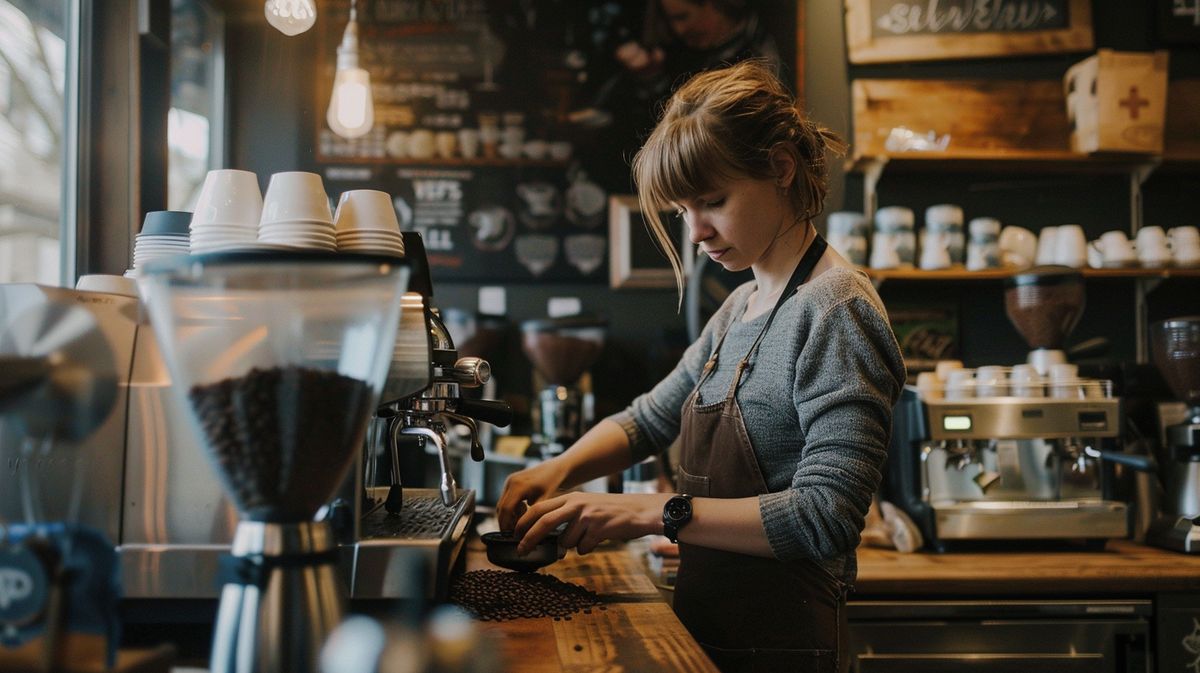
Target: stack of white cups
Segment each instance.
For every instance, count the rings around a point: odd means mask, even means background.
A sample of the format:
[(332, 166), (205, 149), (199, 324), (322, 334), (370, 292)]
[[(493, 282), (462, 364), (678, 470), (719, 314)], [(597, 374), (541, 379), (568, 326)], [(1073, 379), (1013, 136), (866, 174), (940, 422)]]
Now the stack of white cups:
[(850, 262), (860, 266), (865, 266), (867, 261), (868, 237), (870, 229), (870, 223), (864, 214), (850, 211), (837, 211), (830, 214), (827, 219), (828, 243)]
[(872, 242), (870, 256), (870, 267), (878, 269), (886, 269), (900, 267), (912, 267), (915, 261), (916, 236), (914, 232), (915, 216), (912, 210), (906, 207), (890, 206), (878, 210), (875, 215), (875, 231)]
[(403, 256), (404, 248), (397, 218), (390, 195), (380, 190), (348, 190), (341, 195), (335, 217), (335, 231), (337, 249), (341, 251)]
[(252, 172), (230, 169), (220, 169), (207, 172), (189, 227), (191, 252), (196, 253), (255, 247), (258, 226), (263, 206), (263, 201), (256, 175)]
[(263, 201), (261, 220), (258, 229), (258, 242), (272, 246), (299, 249), (333, 251), (337, 249), (337, 245), (329, 202), (320, 176), (314, 173), (294, 171), (273, 174)]

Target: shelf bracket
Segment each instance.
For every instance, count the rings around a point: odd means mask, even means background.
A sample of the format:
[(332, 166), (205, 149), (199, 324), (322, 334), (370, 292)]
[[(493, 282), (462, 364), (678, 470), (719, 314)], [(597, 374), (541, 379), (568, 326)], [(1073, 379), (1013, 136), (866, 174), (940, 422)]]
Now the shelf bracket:
[[(1155, 158), (1133, 166), (1129, 175), (1130, 215), (1130, 227), (1132, 238), (1136, 236), (1144, 224), (1143, 197), (1143, 185), (1162, 162), (1161, 158)], [(1135, 312), (1136, 358), (1138, 363), (1145, 363), (1149, 361), (1148, 336), (1148, 316), (1146, 296), (1161, 283), (1162, 277), (1148, 279), (1139, 279), (1135, 288)]]
[(863, 177), (863, 211), (868, 220), (873, 220), (874, 215), (878, 208), (877, 186), (889, 157), (882, 157), (874, 157), (862, 160), (860, 167)]

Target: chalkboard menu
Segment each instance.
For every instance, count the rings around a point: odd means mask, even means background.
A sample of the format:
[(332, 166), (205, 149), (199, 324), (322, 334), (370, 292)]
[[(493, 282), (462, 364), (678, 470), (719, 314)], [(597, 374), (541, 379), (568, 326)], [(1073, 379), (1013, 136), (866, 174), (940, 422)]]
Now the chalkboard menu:
[[(628, 161), (653, 124), (655, 108), (670, 91), (668, 85), (650, 86), (627, 73), (613, 56), (620, 46), (645, 39), (647, 1), (570, 2), (557, 0), (358, 0), (360, 63), (371, 73), (375, 123), (366, 136), (351, 141), (333, 134), (323, 119), (335, 76), (336, 50), (349, 15), (349, 0), (333, 0), (322, 8), (315, 163), (333, 197), (346, 189), (373, 188), (391, 193), (403, 228), (422, 232), (435, 279), (502, 282), (550, 280), (603, 283), (608, 280), (608, 196), (632, 193)], [(764, 21), (792, 55), (795, 48), (795, 9), (789, 21)], [(791, 80), (790, 64), (782, 73)]]
[(852, 63), (864, 63), (930, 60), (1080, 51), (1090, 50), (1093, 45), (1090, 0), (914, 0), (845, 0), (848, 52)]

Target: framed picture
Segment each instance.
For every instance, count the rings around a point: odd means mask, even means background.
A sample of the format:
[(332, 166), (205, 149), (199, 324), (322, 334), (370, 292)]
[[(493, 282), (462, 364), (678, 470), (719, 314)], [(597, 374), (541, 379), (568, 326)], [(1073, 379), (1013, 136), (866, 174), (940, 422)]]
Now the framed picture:
[[(642, 215), (637, 197), (633, 195), (611, 195), (609, 199), (609, 248), (610, 286), (617, 289), (636, 288), (675, 288), (675, 278), (669, 261)], [(686, 227), (681, 219), (668, 212), (660, 213), (661, 219), (678, 245), (677, 250), (682, 261), (685, 277), (691, 273), (695, 256), (695, 249), (688, 239)]]
[(1042, 0), (1034, 4), (1018, 0), (996, 0), (986, 3), (963, 0), (845, 0), (846, 37), (850, 63), (900, 62), (1089, 51), (1094, 47), (1091, 0)]

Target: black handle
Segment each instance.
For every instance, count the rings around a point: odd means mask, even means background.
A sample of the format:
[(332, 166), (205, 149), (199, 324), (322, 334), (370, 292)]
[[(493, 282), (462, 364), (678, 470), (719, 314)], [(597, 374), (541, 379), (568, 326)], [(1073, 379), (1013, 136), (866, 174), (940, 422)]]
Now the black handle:
[(509, 427), (513, 415), (511, 407), (505, 402), (496, 400), (480, 400), (460, 399), (457, 404), (456, 412), (462, 415), (500, 427)]

